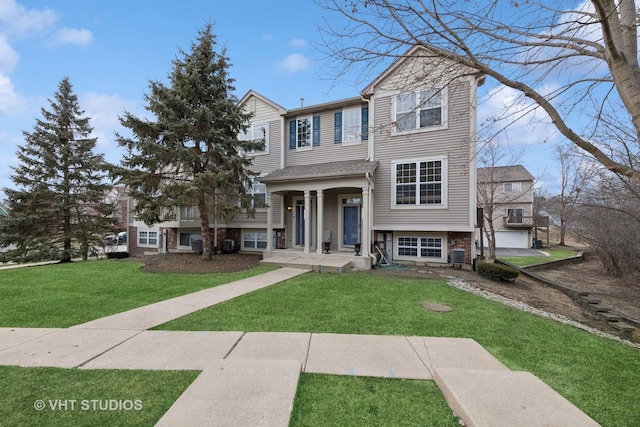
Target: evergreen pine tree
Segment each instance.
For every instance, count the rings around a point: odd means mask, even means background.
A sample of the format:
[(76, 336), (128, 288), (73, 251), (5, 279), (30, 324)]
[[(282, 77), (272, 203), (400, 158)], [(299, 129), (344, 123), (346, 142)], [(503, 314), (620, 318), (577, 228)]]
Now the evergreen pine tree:
[(216, 52), (216, 39), (210, 23), (198, 32), (198, 36), (189, 53), (180, 50), (180, 58), (174, 59), (168, 85), (155, 81), (150, 81), (150, 93), (144, 96), (148, 103), (147, 110), (156, 117), (153, 121), (138, 118), (127, 112), (121, 119), (122, 125), (132, 131), (132, 137), (117, 136), (120, 144), (128, 150), (117, 174), (128, 187), (130, 195), (136, 200), (135, 214), (148, 224), (154, 224), (170, 218), (180, 206), (197, 206), (203, 242), (203, 260), (211, 259), (213, 242), (209, 226), (212, 219), (229, 217), (248, 204), (245, 185), (254, 174), (248, 169), (252, 161), (242, 153), (262, 148), (258, 142), (238, 140), (238, 134), (246, 130), (251, 116), (243, 111), (234, 94), (233, 79), (228, 76), (229, 64), (225, 49)]
[(53, 100), (49, 100), (50, 110), (41, 107), (42, 119), (37, 119), (32, 132), (23, 132), (26, 143), (19, 147), (17, 154), (19, 165), (13, 168), (11, 179), (16, 188), (6, 188), (8, 215), (0, 224), (0, 245), (16, 244), (16, 249), (5, 254), (5, 258), (17, 260), (58, 259), (67, 263), (77, 251), (86, 259), (90, 246), (102, 244), (105, 234), (113, 230), (113, 207), (104, 201), (109, 186), (105, 181), (109, 169), (104, 157), (93, 153), (97, 139), (89, 137), (92, 131), (88, 118), (84, 117), (69, 80), (66, 76), (59, 84)]

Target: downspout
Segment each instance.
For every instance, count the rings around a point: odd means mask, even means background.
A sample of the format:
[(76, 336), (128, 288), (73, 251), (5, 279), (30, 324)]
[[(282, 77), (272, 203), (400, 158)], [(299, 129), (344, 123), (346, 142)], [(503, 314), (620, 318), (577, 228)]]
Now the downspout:
[(280, 169), (284, 169), (285, 165), (285, 132), (286, 134), (285, 127), (286, 123), (284, 115), (281, 115), (281, 128), (280, 149)]

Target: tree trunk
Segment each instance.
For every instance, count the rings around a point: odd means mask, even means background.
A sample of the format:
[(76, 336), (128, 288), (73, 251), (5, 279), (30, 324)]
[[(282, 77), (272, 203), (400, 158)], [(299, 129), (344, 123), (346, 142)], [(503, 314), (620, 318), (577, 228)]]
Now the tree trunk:
[(560, 240), (559, 245), (564, 246), (565, 246), (565, 242), (566, 224), (566, 220), (563, 218), (561, 218), (560, 233)]
[(209, 227), (209, 218), (207, 212), (207, 207), (205, 197), (203, 193), (199, 196), (198, 206), (200, 219), (200, 223), (202, 240), (202, 259), (207, 261), (212, 259), (212, 252), (211, 235)]
[(496, 259), (496, 253), (495, 230), (492, 221), (488, 221), (488, 229), (485, 229), (485, 234), (487, 239), (488, 253), (488, 259)]

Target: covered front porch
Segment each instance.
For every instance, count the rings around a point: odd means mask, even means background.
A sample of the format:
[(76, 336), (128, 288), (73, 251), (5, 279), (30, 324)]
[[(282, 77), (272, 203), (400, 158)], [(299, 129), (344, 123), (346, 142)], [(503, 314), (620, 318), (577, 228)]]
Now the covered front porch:
[[(372, 174), (378, 163), (359, 160), (289, 167), (275, 171), (260, 179), (266, 186), (267, 224), (267, 236), (276, 236), (277, 245), (268, 245), (264, 252), (265, 260), (275, 257), (288, 257), (289, 264), (295, 258), (305, 259), (299, 263), (306, 265), (323, 265), (317, 263), (319, 259), (327, 259), (326, 265), (333, 265), (339, 259), (354, 258), (347, 261), (357, 268), (370, 269), (372, 260), (370, 254), (373, 181)], [(280, 218), (274, 218), (272, 208), (275, 196), (280, 198)], [(280, 225), (274, 229), (274, 223)]]

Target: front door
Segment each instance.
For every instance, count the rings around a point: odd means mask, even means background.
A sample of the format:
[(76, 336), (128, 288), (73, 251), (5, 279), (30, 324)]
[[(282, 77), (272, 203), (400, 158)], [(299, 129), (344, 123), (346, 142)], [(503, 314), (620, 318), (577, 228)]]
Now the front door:
[(357, 243), (361, 242), (360, 233), (360, 223), (361, 211), (360, 198), (342, 198), (342, 205), (343, 228), (342, 233), (342, 246), (353, 247)]

